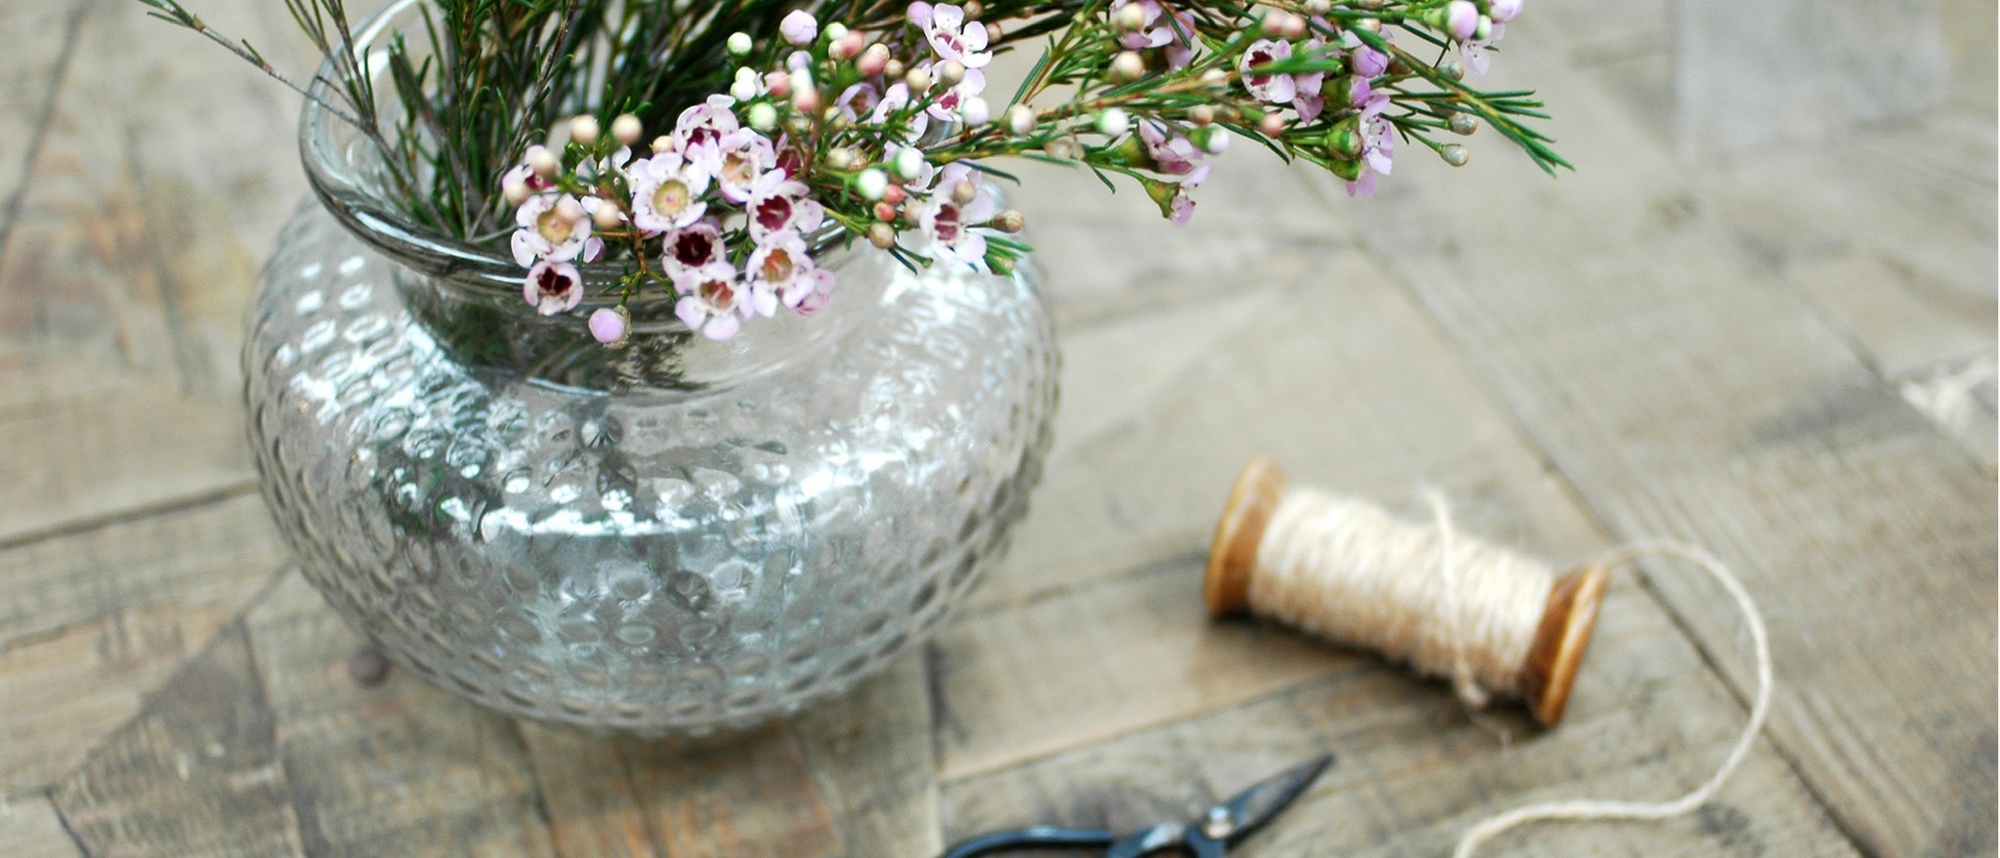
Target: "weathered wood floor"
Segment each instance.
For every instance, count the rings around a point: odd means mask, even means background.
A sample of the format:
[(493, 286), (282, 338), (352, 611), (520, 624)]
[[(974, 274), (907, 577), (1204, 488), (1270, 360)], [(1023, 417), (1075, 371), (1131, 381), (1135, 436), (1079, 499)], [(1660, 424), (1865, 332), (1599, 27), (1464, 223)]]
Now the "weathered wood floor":
[[(292, 146), (294, 99), (225, 56), (112, 0), (0, 0), (0, 438), (0, 849), (0, 856), (927, 856), (960, 835), (1032, 822), (1133, 826), (1183, 814), (1287, 763), (1330, 748), (1339, 764), (1244, 855), (1441, 855), (1469, 821), (1526, 800), (1564, 796), (1666, 797), (1705, 779), (1741, 725), (1751, 684), (1741, 625), (1722, 594), (1670, 566), (1619, 576), (1564, 725), (1542, 734), (1505, 708), (1506, 740), (1469, 719), (1442, 684), (1254, 622), (1208, 622), (1196, 596), (1208, 532), (1234, 470), (1255, 451), (1275, 453), (1297, 479), (1409, 506), (1426, 484), (1450, 493), (1464, 527), (1551, 559), (1577, 559), (1624, 540), (1656, 535), (1706, 544), (1738, 569), (1770, 618), (1780, 685), (1770, 730), (1737, 779), (1695, 817), (1653, 825), (1544, 826), (1508, 836), (1488, 854), (1945, 856), (1996, 852), (1995, 131), (1991, 8), (1951, 1), (1953, 92), (1935, 115), (1725, 159), (1677, 154), (1666, 3), (1541, 0), (1510, 34), (1497, 80), (1542, 87), (1577, 173), (1551, 182), (1486, 134), (1463, 172), (1408, 151), (1378, 199), (1364, 202), (1240, 146), (1221, 162), (1193, 226), (1177, 232), (1131, 193), (1108, 199), (1091, 179), (1040, 169), (1024, 196), (1066, 344), (1065, 392), (1055, 457), (1010, 559), (932, 644), (850, 697), (721, 747), (603, 740), (515, 724), (398, 674), (373, 689), (351, 681), (345, 664), (358, 642), (287, 566), (242, 448), (235, 362), (241, 317), (260, 261), (304, 187)], [(263, 46), (294, 45), (280, 4), (205, 0), (197, 6)]]

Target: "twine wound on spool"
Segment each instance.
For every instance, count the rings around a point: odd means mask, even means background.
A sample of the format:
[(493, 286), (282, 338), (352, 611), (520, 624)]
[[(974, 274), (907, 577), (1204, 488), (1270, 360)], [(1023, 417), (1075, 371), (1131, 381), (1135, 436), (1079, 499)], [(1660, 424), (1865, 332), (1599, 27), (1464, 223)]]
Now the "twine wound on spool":
[(1744, 587), (1720, 560), (1697, 548), (1675, 543), (1643, 543), (1624, 547), (1559, 576), (1538, 561), (1456, 533), (1442, 497), (1429, 497), (1436, 523), (1428, 528), (1398, 520), (1373, 504), (1309, 489), (1288, 490), (1284, 476), (1270, 459), (1258, 456), (1239, 475), (1215, 534), (1204, 584), (1204, 601), (1215, 616), (1250, 611), (1340, 642), (1373, 649), (1429, 675), (1450, 678), (1460, 699), (1471, 709), (1483, 708), (1495, 692), (1523, 697), (1539, 724), (1551, 727), (1561, 719), (1614, 566), (1651, 554), (1693, 561), (1725, 588), (1744, 613), (1754, 646), (1759, 684), (1745, 730), (1713, 777), (1679, 799), (1662, 802), (1580, 800), (1540, 803), (1489, 817), (1464, 833), (1453, 858), (1469, 858), (1479, 845), (1518, 825), (1538, 820), (1658, 819), (1687, 814), (1712, 797), (1746, 756), (1768, 713), (1772, 671), (1764, 623)]

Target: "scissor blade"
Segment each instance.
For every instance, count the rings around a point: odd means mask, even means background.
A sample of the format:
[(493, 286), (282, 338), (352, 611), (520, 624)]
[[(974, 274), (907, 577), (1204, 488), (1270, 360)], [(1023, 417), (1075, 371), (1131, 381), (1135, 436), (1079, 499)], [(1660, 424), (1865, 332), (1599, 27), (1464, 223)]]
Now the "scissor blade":
[(1234, 796), (1224, 805), (1236, 823), (1228, 839), (1232, 841), (1260, 827), (1300, 796), (1306, 789), (1333, 761), (1332, 754), (1326, 754), (1294, 766), (1255, 785)]

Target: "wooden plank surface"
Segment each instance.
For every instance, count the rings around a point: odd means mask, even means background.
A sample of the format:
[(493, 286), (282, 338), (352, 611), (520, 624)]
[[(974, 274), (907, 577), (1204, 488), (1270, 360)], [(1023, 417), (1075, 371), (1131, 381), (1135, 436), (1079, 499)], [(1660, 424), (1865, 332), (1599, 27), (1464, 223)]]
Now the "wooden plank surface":
[[(1772, 730), (1735, 781), (1693, 818), (1652, 825), (1536, 826), (1481, 854), (1972, 855), (1995, 854), (1994, 127), (1991, 4), (1945, 0), (1906, 21), (1988, 22), (1944, 31), (1945, 111), (1722, 161), (1676, 157), (1675, 7), (1664, 0), (1543, 0), (1512, 28), (1494, 79), (1542, 86), (1577, 172), (1550, 183), (1482, 132), (1471, 168), (1455, 173), (1409, 146), (1377, 200), (1362, 201), (1243, 145), (1219, 161), (1190, 228), (1165, 225), (1132, 190), (1108, 197), (1092, 177), (1032, 164), (1013, 202), (1028, 213), (1067, 354), (1057, 445), (1011, 556), (935, 641), (853, 692), (788, 723), (704, 741), (604, 738), (509, 721), (393, 670), (381, 686), (358, 685), (347, 665), (361, 643), (285, 564), (243, 452), (234, 351), (256, 268), (303, 189), (291, 141), (296, 101), (196, 39), (144, 20), (130, 0), (0, 0), (0, 29), (34, 33), (0, 59), (0, 316), (0, 445), (0, 577), (0, 855), (934, 856), (949, 838), (1022, 823), (1134, 826), (1180, 816), (1294, 761), (1330, 749), (1339, 764), (1244, 855), (1442, 855), (1463, 825), (1525, 800), (1578, 794), (1658, 798), (1698, 783), (1735, 735), (1748, 691), (1740, 625), (1719, 595), (1665, 564), (1617, 580), (1565, 725), (1537, 733), (1516, 708), (1469, 718), (1442, 683), (1254, 621), (1209, 621), (1195, 599), (1202, 554), (1227, 482), (1250, 453), (1274, 452), (1299, 482), (1367, 495), (1420, 519), (1423, 487), (1446, 491), (1461, 528), (1563, 563), (1632, 536), (1686, 537), (1718, 551), (1743, 573), (1772, 621), (1781, 686)], [(201, 12), (295, 68), (305, 63), (279, 4), (203, 0)]]

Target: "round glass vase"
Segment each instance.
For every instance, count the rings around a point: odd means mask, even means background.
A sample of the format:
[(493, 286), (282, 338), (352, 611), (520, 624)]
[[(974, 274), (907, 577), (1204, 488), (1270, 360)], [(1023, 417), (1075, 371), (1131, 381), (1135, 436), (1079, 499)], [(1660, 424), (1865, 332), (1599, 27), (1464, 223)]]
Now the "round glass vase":
[[(1049, 450), (1058, 358), (1048, 312), (1034, 281), (939, 264), (915, 273), (873, 248), (822, 254), (840, 279), (830, 305), (812, 316), (750, 320), (735, 339), (717, 344), (689, 332), (664, 297), (634, 302), (632, 346), (616, 351), (593, 342), (583, 324), (592, 302), (567, 315), (539, 316), (521, 297), (522, 268), (493, 251), (425, 234), (379, 189), (380, 155), (353, 129), (309, 104), (300, 123), (303, 161), (317, 197), (286, 226), (254, 301), (244, 355), (250, 438), (266, 501), (309, 583), (393, 661), (446, 689), (512, 715), (599, 730), (695, 734), (788, 714), (883, 667), (945, 619), (1004, 548)], [(600, 266), (585, 278), (600, 285), (619, 272)]]

